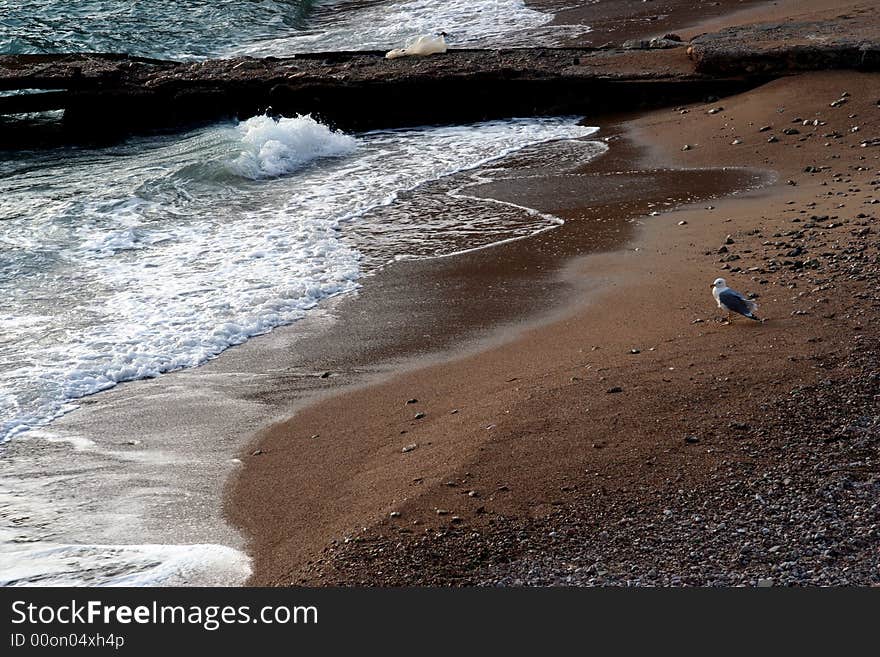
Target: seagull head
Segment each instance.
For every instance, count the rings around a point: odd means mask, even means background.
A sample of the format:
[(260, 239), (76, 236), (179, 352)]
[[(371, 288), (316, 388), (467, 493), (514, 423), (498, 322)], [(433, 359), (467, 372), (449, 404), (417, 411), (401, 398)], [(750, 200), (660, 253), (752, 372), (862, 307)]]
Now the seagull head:
[(722, 288), (727, 287), (726, 282), (724, 278), (718, 278), (709, 286), (712, 288)]

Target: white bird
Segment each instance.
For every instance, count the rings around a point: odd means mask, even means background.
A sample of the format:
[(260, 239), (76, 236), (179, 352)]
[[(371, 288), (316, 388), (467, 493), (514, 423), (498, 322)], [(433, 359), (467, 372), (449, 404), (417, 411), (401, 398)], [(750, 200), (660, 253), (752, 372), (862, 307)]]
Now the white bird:
[(732, 323), (734, 312), (756, 321), (761, 321), (754, 313), (757, 309), (758, 305), (755, 301), (744, 296), (740, 293), (728, 287), (724, 278), (717, 278), (711, 285), (713, 297), (716, 301), (719, 308), (728, 312), (728, 323)]

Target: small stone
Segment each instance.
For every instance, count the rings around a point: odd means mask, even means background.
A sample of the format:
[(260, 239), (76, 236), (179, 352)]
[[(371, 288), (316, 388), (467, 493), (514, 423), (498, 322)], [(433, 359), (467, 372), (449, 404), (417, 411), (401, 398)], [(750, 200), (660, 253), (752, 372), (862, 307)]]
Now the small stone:
[(445, 509), (436, 509), (436, 514), (439, 516), (444, 516), (449, 514), (449, 511)]
[(724, 108), (720, 106), (712, 108), (708, 110), (707, 114), (713, 115), (723, 111)]
[(401, 517), (401, 513), (398, 511), (393, 511), (388, 515), (392, 518), (397, 518)]
[(688, 222), (684, 220), (680, 221), (678, 223), (679, 226), (683, 226), (688, 224)]
[(418, 445), (419, 444), (413, 443), (408, 445), (407, 445), (402, 448), (402, 453), (407, 453), (417, 449)]
[(757, 586), (761, 588), (766, 588), (773, 587), (775, 582), (772, 578), (759, 578), (757, 581)]
[(688, 144), (684, 144), (682, 148), (680, 149), (683, 151), (687, 151), (691, 150), (692, 147)]
[(694, 435), (689, 435), (684, 438), (686, 443), (690, 444), (694, 444), (699, 442), (699, 437), (698, 437)]
[(426, 413), (422, 412), (418, 412), (418, 413), (414, 415), (414, 419), (417, 420), (422, 419), (426, 417)]
[(789, 135), (793, 135), (800, 134), (800, 132), (797, 128), (789, 127), (782, 130), (783, 134)]
[(636, 348), (634, 348), (630, 350), (631, 355), (632, 354), (639, 354), (640, 352), (640, 350)]
[(254, 450), (251, 454), (251, 456), (257, 456), (261, 455), (265, 453), (262, 449), (256, 449), (258, 450)]
[(772, 136), (768, 138), (767, 142), (770, 143), (776, 143), (778, 142), (778, 138), (774, 136)]
[(406, 401), (406, 404), (414, 404), (418, 403), (418, 399), (414, 398), (413, 398)]
[(766, 125), (759, 128), (759, 132), (764, 132), (768, 131), (772, 129), (772, 126), (770, 125)]
[(611, 394), (619, 393), (623, 392), (623, 391), (622, 387), (616, 386), (606, 389), (606, 393)]

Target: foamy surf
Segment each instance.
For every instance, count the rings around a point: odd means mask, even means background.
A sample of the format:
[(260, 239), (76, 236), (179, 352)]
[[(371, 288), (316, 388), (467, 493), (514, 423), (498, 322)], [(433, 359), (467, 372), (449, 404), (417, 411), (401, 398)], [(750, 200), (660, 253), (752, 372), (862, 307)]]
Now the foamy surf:
[[(233, 127), (196, 132), (187, 139), (128, 145), (0, 177), (0, 210), (12, 210), (0, 224), (0, 241), (12, 247), (0, 254), (0, 291), (7, 301), (0, 322), (6, 329), (0, 343), (0, 440), (41, 425), (74, 408), (77, 399), (122, 383), (201, 364), (233, 345), (298, 319), (324, 299), (356, 289), (360, 276), (437, 232), (449, 218), (428, 217), (418, 234), (401, 225), (402, 243), (392, 231), (386, 244), (365, 237), (370, 262), (365, 262), (358, 241), (345, 238), (350, 224), (356, 231), (363, 216), (396, 202), (403, 192), (490, 162), (535, 143), (586, 136), (592, 131), (569, 120), (545, 119), (492, 122), (470, 127), (447, 127), (370, 132), (356, 138), (335, 132), (306, 116), (281, 120), (258, 116)], [(44, 180), (57, 181), (35, 197), (29, 191)], [(240, 174), (239, 181), (217, 174), (225, 167)]]
[(313, 160), (323, 157), (339, 157), (353, 153), (357, 146), (356, 139), (339, 131), (333, 130), (315, 120), (310, 116), (299, 116), (291, 118), (273, 118), (265, 115), (253, 117), (239, 124), (237, 128), (245, 149), (230, 164), (230, 169), (235, 173), (254, 180), (290, 174)]
[(406, 0), (395, 2), (366, 3), (324, 3), (316, 6), (314, 18), (315, 29), (306, 29), (284, 36), (276, 36), (231, 50), (229, 54), (268, 55), (280, 56), (308, 52), (390, 49), (402, 46), (413, 37), (444, 32), (450, 47), (509, 47), (531, 45), (553, 45), (556, 31), (562, 31), (567, 38), (590, 31), (587, 26), (550, 26), (555, 15), (527, 7), (523, 0), (446, 0), (442, 3), (431, 0)]
[(225, 546), (208, 544), (180, 545), (77, 545), (44, 543), (26, 550), (2, 550), (0, 554), (8, 565), (0, 571), (0, 586), (112, 586), (240, 586), (251, 575), (250, 557), (239, 551)]

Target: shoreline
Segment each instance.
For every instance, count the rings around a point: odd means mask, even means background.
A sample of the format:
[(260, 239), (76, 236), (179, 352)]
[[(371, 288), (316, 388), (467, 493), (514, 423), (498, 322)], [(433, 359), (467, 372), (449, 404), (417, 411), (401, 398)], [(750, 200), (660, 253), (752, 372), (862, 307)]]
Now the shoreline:
[[(407, 358), (403, 367), (394, 367), (398, 353), (418, 353), (402, 331), (394, 348), (373, 357), (388, 364), (378, 380), (368, 380), (304, 403), (291, 419), (266, 428), (241, 452), (245, 471), (235, 474), (228, 487), (227, 514), (239, 528), (253, 528), (252, 522), (265, 522), (259, 529), (290, 527), (273, 512), (267, 518), (265, 510), (297, 507), (296, 520), (287, 520), (305, 533), (318, 533), (321, 539), (287, 547), (297, 550), (308, 544), (310, 551), (300, 556), (305, 562), (317, 557), (317, 549), (338, 538), (346, 521), (352, 526), (375, 522), (376, 489), (393, 481), (397, 492), (382, 492), (389, 497), (400, 496), (411, 478), (429, 479), (402, 465), (406, 474), (388, 471), (386, 457), (396, 466), (393, 454), (417, 442), (415, 422), (405, 422), (387, 434), (389, 440), (360, 445), (357, 428), (346, 427), (342, 436), (336, 434), (337, 422), (329, 417), (353, 420), (357, 414), (369, 418), (364, 424), (387, 425), (387, 418), (377, 418), (373, 408), (360, 408), (351, 414), (344, 399), (370, 397), (370, 391), (425, 369), (442, 368), (446, 363), (472, 359), (520, 340), (522, 336), (564, 320), (588, 304), (609, 273), (602, 272), (592, 281), (572, 271), (588, 252), (617, 253), (632, 240), (636, 219), (666, 204), (689, 204), (691, 193), (707, 203), (721, 194), (759, 184), (760, 175), (749, 170), (671, 169), (658, 167), (648, 151), (613, 127), (602, 128), (598, 136), (612, 141), (611, 149), (577, 170), (578, 189), (573, 189), (567, 176), (538, 178), (554, 187), (549, 190), (534, 182), (524, 186), (522, 180), (487, 186), (486, 194), (564, 217), (566, 224), (544, 233), (476, 253), (458, 255), (443, 262), (425, 260), (417, 266), (446, 292), (442, 297), (427, 302), (432, 307), (439, 303), (452, 311), (431, 317), (433, 339), (442, 334), (440, 352)], [(493, 289), (501, 290), (505, 307), (512, 298), (521, 302), (513, 320), (499, 321), (490, 295)], [(455, 326), (482, 312), (478, 341), (457, 339)], [(390, 293), (379, 280), (378, 289), (368, 290), (365, 298), (349, 300), (354, 306), (375, 307), (377, 293), (383, 298)], [(410, 288), (390, 294), (403, 300), (404, 308), (416, 309), (425, 302)], [(419, 404), (400, 403), (395, 411), (418, 413), (425, 395), (412, 392), (406, 399), (419, 397)], [(431, 461), (439, 467), (462, 456), (445, 449)], [(410, 276), (400, 270), (388, 278), (408, 286)], [(327, 416), (316, 409), (335, 400), (341, 403)], [(281, 480), (298, 495), (280, 492), (270, 483)], [(543, 308), (527, 301), (535, 295), (528, 288), (538, 289)], [(366, 475), (363, 490), (351, 489), (350, 482)], [(556, 287), (555, 300), (548, 304), (547, 290)], [(254, 583), (264, 584), (257, 564)], [(455, 298), (461, 307), (453, 309), (447, 305)], [(431, 390), (432, 398), (443, 397), (437, 390)], [(426, 391), (423, 382), (413, 388)], [(699, 192), (681, 192), (696, 187)], [(361, 515), (351, 515), (356, 507)]]
[[(258, 564), (247, 583), (269, 585), (657, 585), (880, 584), (876, 553), (880, 487), (875, 454), (880, 427), (878, 305), (877, 207), (879, 74), (840, 71), (785, 77), (752, 90), (758, 79), (735, 61), (731, 86), (692, 88), (682, 99), (722, 94), (722, 99), (638, 113), (626, 93), (606, 104), (632, 113), (585, 118), (612, 149), (578, 169), (560, 169), (545, 143), (544, 163), (513, 155), (501, 168), (518, 174), (460, 188), (440, 185), (428, 194), (437, 212), (451, 211), (443, 196), (460, 191), (560, 216), (566, 225), (447, 256), (397, 261), (368, 277), (361, 292), (327, 299), (305, 318), (234, 347), (198, 368), (129, 383), (81, 400), (80, 410), (3, 447), (15, 517), (6, 529), (13, 542), (47, 548), (14, 558), (26, 581), (106, 584), (120, 573), (141, 584), (245, 584), (251, 553)], [(613, 28), (616, 37), (676, 32), (687, 40), (701, 31), (770, 20), (788, 23), (775, 42), (801, 38), (820, 20), (873, 48), (871, 9), (858, 2), (841, 7), (826, 0), (713, 3), (690, 28), (676, 29), (691, 14), (682, 0), (637, 5), (658, 19)], [(722, 274), (741, 291), (756, 293), (769, 323), (718, 327), (705, 279)], [(652, 52), (622, 51), (611, 75), (703, 75), (685, 47)], [(633, 97), (670, 100), (662, 85), (640, 89)], [(728, 49), (738, 39), (708, 37), (708, 49)], [(774, 55), (775, 74), (789, 76), (794, 68)]]
[[(716, 104), (734, 107), (717, 117), (707, 114), (708, 105), (689, 106), (688, 115), (659, 110), (634, 120), (629, 127), (651, 143), (648, 162), (700, 167), (713, 165), (762, 166), (780, 171), (780, 181), (763, 192), (715, 201), (713, 211), (700, 206), (664, 213), (645, 222), (632, 249), (588, 256), (571, 265), (581, 280), (614, 279), (595, 305), (478, 354), (391, 376), (389, 381), (325, 399), (260, 437), (261, 456), (250, 458), (230, 487), (228, 513), (254, 537), (255, 584), (437, 584), (524, 581), (502, 577), (503, 564), (523, 555), (519, 548), (491, 549), (503, 526), (529, 535), (527, 541), (543, 542), (524, 528), (583, 505), (608, 489), (647, 509), (658, 502), (654, 494), (625, 492), (635, 470), (660, 490), (683, 477), (699, 489), (719, 467), (719, 454), (733, 449), (712, 417), (712, 395), (722, 395), (732, 411), (755, 407), (753, 390), (776, 389), (781, 384), (814, 385), (817, 372), (804, 368), (798, 353), (803, 345), (834, 341), (836, 329), (832, 318), (808, 325), (799, 314), (786, 316), (785, 268), (756, 264), (767, 282), (758, 285), (745, 270), (728, 276), (732, 285), (762, 293), (762, 307), (773, 319), (767, 325), (722, 327), (714, 325), (707, 284), (722, 268), (741, 268), (757, 249), (719, 255), (727, 231), (734, 244), (756, 241), (754, 236), (791, 223), (785, 210), (816, 211), (827, 202), (818, 183), (803, 175), (804, 164), (851, 156), (846, 136), (825, 148), (817, 128), (811, 136), (782, 136), (778, 119), (774, 133), (782, 144), (768, 143), (756, 120), (774, 121), (780, 100), (810, 109), (785, 111), (834, 120), (826, 98), (840, 93), (838, 86), (861, 90), (877, 85), (875, 76), (851, 73), (815, 73), (778, 81)], [(746, 372), (730, 365), (746, 330), (748, 343)], [(848, 113), (861, 109), (870, 124), (867, 94), (852, 91)], [(681, 290), (666, 318), (656, 290)], [(309, 435), (332, 435), (333, 451), (308, 448)], [(699, 137), (688, 152), (676, 144), (684, 130)], [(733, 151), (730, 139), (744, 134), (749, 146)], [(332, 487), (331, 478), (343, 471), (345, 490)], [(635, 324), (644, 315), (664, 318), (663, 323)], [(692, 443), (683, 440), (691, 431), (708, 433)], [(570, 530), (589, 541), (584, 522)], [(334, 454), (348, 460), (349, 471), (338, 469)], [(321, 508), (304, 510), (321, 492)], [(662, 436), (648, 429), (663, 418)], [(785, 183), (787, 175), (800, 179), (794, 187)], [(283, 491), (305, 493), (304, 502)], [(386, 486), (390, 475), (397, 479), (397, 487)], [(358, 460), (363, 450), (372, 451), (369, 459)], [(595, 471), (601, 483), (583, 475)], [(476, 575), (494, 572), (488, 581)], [(589, 416), (589, 431), (580, 425)]]

